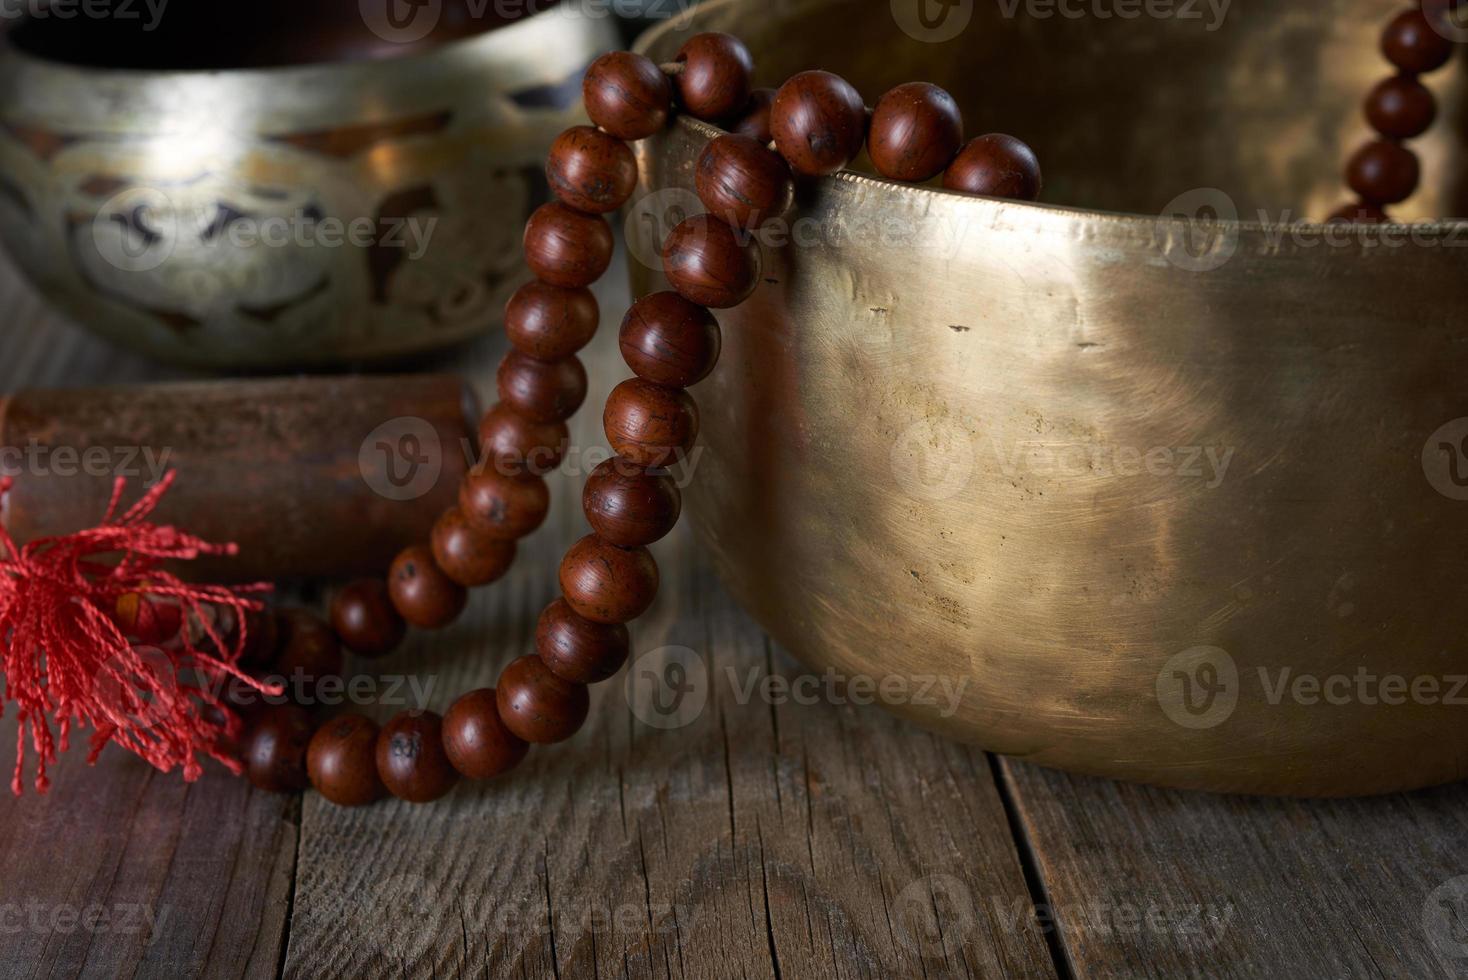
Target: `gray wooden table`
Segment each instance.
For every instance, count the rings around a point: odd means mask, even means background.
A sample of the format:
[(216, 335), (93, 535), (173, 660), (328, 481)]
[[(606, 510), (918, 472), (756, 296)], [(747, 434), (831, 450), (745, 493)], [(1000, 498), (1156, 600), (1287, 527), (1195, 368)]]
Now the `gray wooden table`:
[[(365, 976), (689, 977), (1130, 976), (1450, 976), (1468, 972), (1468, 797), (1461, 787), (1362, 801), (1304, 802), (1181, 794), (1039, 770), (931, 736), (868, 706), (770, 703), (715, 681), (704, 709), (675, 730), (636, 721), (620, 678), (594, 689), (591, 721), (572, 743), (537, 752), (508, 780), (458, 789), (445, 801), (423, 808), (392, 801), (357, 810), (260, 793), (217, 769), (190, 786), (112, 748), (90, 772), (76, 750), (57, 768), (52, 794), (0, 801), (0, 977)], [(553, 513), (502, 584), (477, 594), (459, 624), (441, 634), (418, 634), (379, 670), (433, 680), (427, 706), (442, 711), (457, 690), (491, 684), (506, 661), (529, 651), (535, 614), (554, 595), (556, 561), (582, 527), (576, 474), (555, 477)], [(741, 677), (798, 676), (802, 669), (733, 604), (681, 530), (656, 548), (665, 583), (659, 603), (634, 629), (635, 655), (676, 644)], [(5, 388), (127, 382), (169, 375), (62, 322), (5, 265), (0, 267), (0, 380)], [(587, 357), (595, 406), (624, 374), (613, 339), (626, 291), (614, 273), (603, 296), (606, 323)], [(496, 336), (444, 360), (487, 391), (504, 340)], [(582, 444), (600, 442), (595, 410), (577, 420)], [(14, 717), (0, 721), (0, 747), (14, 745)]]

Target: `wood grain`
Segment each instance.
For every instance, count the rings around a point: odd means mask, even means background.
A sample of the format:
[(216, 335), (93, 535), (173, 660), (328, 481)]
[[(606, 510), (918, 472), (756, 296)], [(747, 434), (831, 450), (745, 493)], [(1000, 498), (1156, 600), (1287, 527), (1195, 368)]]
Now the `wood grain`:
[[(657, 605), (633, 626), (634, 663), (594, 692), (588, 727), (569, 744), (536, 749), (518, 771), (483, 786), (462, 786), (444, 802), (425, 808), (394, 802), (350, 812), (307, 797), (286, 975), (305, 978), (336, 970), (350, 975), (635, 976), (1048, 976), (1054, 971), (1039, 930), (982, 928), (964, 899), (973, 894), (1028, 906), (1029, 896), (986, 756), (913, 730), (873, 708), (769, 703), (739, 695), (753, 678), (801, 670), (740, 613), (700, 561), (685, 527), (654, 548), (665, 583)], [(444, 710), (455, 692), (492, 684), (502, 666), (530, 649), (535, 617), (556, 594), (554, 570), (564, 548), (587, 530), (579, 509), (579, 486), (606, 451), (595, 407), (627, 372), (616, 355), (614, 332), (627, 295), (616, 285), (601, 291), (604, 328), (585, 358), (593, 381), (587, 405), (573, 425), (573, 453), (552, 483), (554, 507), (546, 526), (526, 541), (511, 575), (475, 596), (464, 619), (441, 635), (418, 634), (381, 672), (412, 671), (435, 680), (429, 707)], [(629, 709), (627, 677), (637, 680), (639, 712), (665, 724), (649, 699), (673, 697), (660, 650), (684, 649), (688, 691), (673, 729), (648, 725)], [(504, 341), (477, 347), (462, 366), (484, 386)], [(603, 282), (624, 282), (616, 269)]]
[(1462, 786), (1357, 800), (1310, 801), (1185, 793), (1077, 776), (1008, 761), (1001, 766), (1012, 785), (1024, 834), (1033, 849), (1064, 948), (1076, 976), (1235, 977), (1448, 977), (1468, 975), (1468, 852), (1468, 789)]

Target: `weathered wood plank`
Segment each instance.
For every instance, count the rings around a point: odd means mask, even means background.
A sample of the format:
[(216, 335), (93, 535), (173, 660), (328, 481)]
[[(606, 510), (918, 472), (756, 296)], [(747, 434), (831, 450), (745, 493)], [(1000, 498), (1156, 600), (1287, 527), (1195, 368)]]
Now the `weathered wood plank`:
[[(739, 612), (698, 558), (686, 527), (655, 547), (665, 583), (658, 604), (633, 627), (635, 661), (622, 675), (593, 690), (592, 719), (572, 743), (535, 750), (521, 769), (490, 785), (460, 787), (445, 801), (423, 808), (391, 801), (353, 812), (307, 797), (286, 975), (427, 976), (439, 973), (576, 977), (1052, 975), (1052, 965), (1038, 928), (996, 929), (972, 916), (965, 895), (1028, 905), (1028, 893), (988, 763), (982, 754), (931, 738), (871, 708), (770, 703), (738, 694), (752, 677), (795, 675), (800, 669)], [(375, 667), (434, 678), (429, 707), (442, 712), (459, 691), (490, 684), (507, 661), (530, 650), (535, 616), (555, 594), (555, 566), (568, 543), (587, 530), (579, 511), (579, 486), (593, 463), (580, 450), (602, 446), (598, 411), (591, 406), (575, 421), (569, 465), (551, 481), (555, 503), (548, 525), (523, 543), (521, 557), (507, 579), (476, 596), (461, 623), (438, 635), (416, 634), (405, 651)], [(603, 291), (603, 332), (586, 356), (595, 407), (624, 374), (613, 339), (626, 292), (613, 285)], [(483, 391), (504, 342), (494, 339), (466, 354)], [(658, 715), (650, 698), (674, 699), (659, 678), (696, 686), (670, 716)], [(628, 673), (639, 679), (632, 698), (644, 718), (686, 720), (680, 727), (653, 727), (629, 710)], [(664, 672), (668, 647), (685, 648), (686, 681)]]
[[(164, 776), (121, 750), (109, 748), (91, 771), (84, 764), (85, 732), (55, 769), (49, 796), (0, 797), (0, 972), (7, 976), (93, 977), (276, 976), (283, 948), (299, 807), (295, 801), (261, 794), (216, 768), (191, 787), (176, 775)], [(94, 339), (50, 312), (0, 255), (0, 303), (8, 327), (0, 333), (0, 392), (20, 387), (116, 383), (162, 376), (164, 372)], [(0, 724), (0, 765), (8, 777), (17, 724), (12, 710)]]
[(1004, 762), (1021, 822), (1038, 862), (1060, 937), (1076, 976), (1231, 977), (1461, 976), (1468, 972), (1468, 853), (1468, 788), (1461, 786), (1361, 800), (1307, 801), (1176, 792), (1076, 776), (1014, 762)]

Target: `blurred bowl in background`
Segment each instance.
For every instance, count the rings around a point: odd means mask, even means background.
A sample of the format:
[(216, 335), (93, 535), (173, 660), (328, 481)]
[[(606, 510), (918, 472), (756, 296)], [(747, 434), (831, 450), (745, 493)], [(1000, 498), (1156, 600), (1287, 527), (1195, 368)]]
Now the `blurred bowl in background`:
[(580, 119), (580, 77), (593, 57), (620, 44), (616, 19), (604, 8), (555, 3), (521, 19), (465, 20), (461, 3), (396, 6), (388, 0), (362, 0), (345, 22), (269, 0), (237, 24), (240, 8), (166, 7), (156, 30), (112, 36), (108, 25), (79, 20), (22, 23), (7, 34), (0, 61), (0, 235), (18, 265), (44, 295), (79, 323), (125, 346), (168, 361), (224, 368), (257, 368), (371, 360), (451, 345), (497, 326), (508, 294), (527, 276), (519, 245), (524, 217), (545, 198), (542, 154), (557, 132)]

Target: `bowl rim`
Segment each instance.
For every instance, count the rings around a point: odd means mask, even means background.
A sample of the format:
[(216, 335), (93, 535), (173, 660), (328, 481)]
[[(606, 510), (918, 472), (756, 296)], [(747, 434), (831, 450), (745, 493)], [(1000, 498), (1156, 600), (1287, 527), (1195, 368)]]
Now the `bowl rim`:
[(373, 58), (333, 59), (247, 67), (185, 68), (135, 68), (86, 65), (43, 57), (19, 47), (11, 36), (13, 28), (0, 30), (0, 62), (10, 62), (28, 72), (76, 81), (105, 79), (113, 82), (143, 85), (161, 80), (185, 82), (226, 76), (261, 83), (292, 85), (308, 80), (317, 81), (324, 75), (346, 75), (368, 66), (408, 70), (433, 60), (451, 59), (481, 47), (491, 48), (505, 44), (504, 37), (509, 36), (512, 44), (515, 35), (542, 24), (551, 17), (583, 19), (588, 16), (583, 4), (575, 0), (561, 0), (550, 7), (500, 27), (445, 41), (416, 52)]
[[(1150, 235), (1160, 223), (1189, 224), (1189, 219), (1180, 215), (1154, 214), (1025, 201), (974, 194), (923, 184), (913, 184), (845, 168), (834, 174), (810, 180), (829, 180), (871, 187), (885, 193), (917, 199), (940, 200), (949, 205), (975, 208), (982, 213), (1000, 208), (1017, 209), (1067, 219), (1094, 227)], [(1375, 225), (1308, 220), (1263, 222), (1258, 220), (1218, 219), (1211, 223), (1227, 233), (1273, 238), (1299, 231), (1323, 232), (1326, 228), (1354, 228), (1358, 237), (1354, 247), (1336, 249), (1353, 255), (1372, 247), (1362, 244), (1362, 229), (1370, 229), (1377, 238), (1402, 229), (1431, 236), (1461, 232), (1468, 224), (1467, 217), (1413, 222), (1394, 221)], [(701, 20), (708, 13), (742, 5), (748, 0), (705, 0), (639, 33), (630, 50), (645, 55), (656, 42)], [(721, 127), (680, 113), (676, 119), (677, 125), (709, 140), (727, 133)]]

